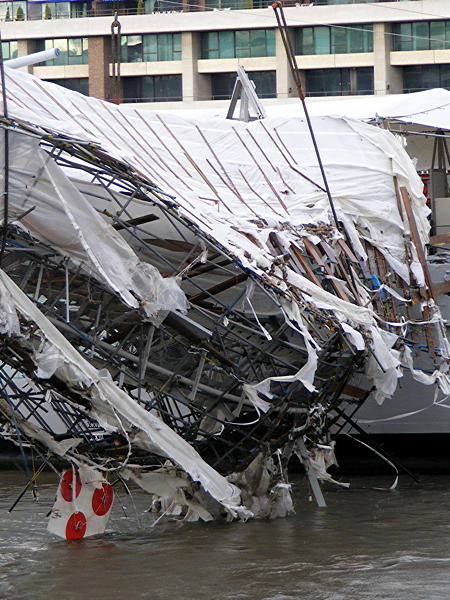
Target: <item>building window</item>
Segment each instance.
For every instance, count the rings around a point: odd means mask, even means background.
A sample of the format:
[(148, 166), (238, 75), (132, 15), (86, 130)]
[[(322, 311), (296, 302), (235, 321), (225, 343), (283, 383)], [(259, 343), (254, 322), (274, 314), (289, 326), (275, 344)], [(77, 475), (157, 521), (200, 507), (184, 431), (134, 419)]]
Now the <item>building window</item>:
[(25, 20), (27, 17), (27, 1), (15, 1), (11, 2), (7, 1), (0, 1), (0, 20), (4, 21), (21, 20)]
[(76, 18), (85, 17), (89, 16), (92, 6), (92, 2), (70, 2), (70, 18)]
[(140, 102), (144, 101), (151, 102), (159, 102), (182, 101), (182, 75), (161, 75), (158, 76), (123, 77), (123, 96), (124, 102)]
[(142, 62), (165, 61), (181, 60), (181, 33), (168, 33), (166, 34), (150, 34), (121, 36), (121, 54), (122, 62)]
[(373, 94), (374, 90), (373, 67), (363, 68), (320, 69), (306, 71), (305, 79), (306, 95), (311, 96), (359, 95)]
[(297, 55), (328, 54), (353, 53), (373, 52), (373, 26), (370, 24), (365, 24), (357, 25), (335, 27), (323, 26), (298, 28), (295, 32), (295, 50)]
[(41, 4), (41, 19), (75, 18), (88, 16), (92, 2), (50, 2)]
[(393, 49), (399, 51), (407, 51), (445, 49), (450, 48), (450, 21), (434, 21), (430, 22), (424, 21), (419, 22), (410, 22), (394, 24), (392, 31), (394, 37), (393, 44)]
[(172, 11), (170, 12), (179, 11), (183, 11), (182, 4), (173, 3), (173, 0), (144, 0), (143, 7), (146, 14), (157, 12), (165, 12)]
[(70, 5), (72, 4), (69, 2), (52, 2), (50, 3), (45, 3), (41, 4), (41, 18), (44, 19), (70, 18), (70, 14), (71, 10)]
[(67, 89), (81, 93), (85, 95), (89, 95), (89, 83), (88, 78), (69, 78), (65, 79), (57, 79), (47, 80), (48, 82), (56, 84), (66, 88)]
[(210, 10), (213, 9), (243, 9), (254, 8), (252, 0), (205, 0), (205, 8)]
[(202, 34), (202, 58), (208, 59), (227, 58), (260, 57), (261, 56), (275, 56), (275, 33), (273, 29), (254, 29), (256, 30), (215, 31)]
[[(254, 82), (257, 95), (261, 98), (271, 98), (276, 97), (276, 76), (275, 71), (256, 71), (247, 73), (250, 80)], [(230, 73), (217, 73), (211, 75), (212, 100), (230, 99), (236, 79), (236, 72)]]
[(61, 54), (54, 59), (40, 64), (47, 66), (66, 65), (88, 64), (88, 43), (87, 38), (62, 38), (60, 39), (56, 39), (38, 40), (37, 45), (37, 51), (46, 50), (54, 48), (58, 48)]
[(5, 41), (3, 42), (2, 43), (2, 48), (3, 60), (7, 60), (19, 57), (18, 56), (18, 45), (17, 41)]
[(418, 65), (403, 67), (403, 84), (404, 92), (413, 92), (440, 87), (450, 89), (450, 64), (441, 64), (439, 65)]

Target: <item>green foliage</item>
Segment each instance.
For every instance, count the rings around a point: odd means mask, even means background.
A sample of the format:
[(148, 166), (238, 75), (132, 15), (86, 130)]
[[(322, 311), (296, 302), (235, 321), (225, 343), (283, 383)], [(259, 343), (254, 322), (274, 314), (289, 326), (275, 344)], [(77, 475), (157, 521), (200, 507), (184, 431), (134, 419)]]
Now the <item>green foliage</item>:
[(20, 5), (17, 9), (16, 14), (16, 18), (15, 16), (16, 21), (23, 21), (25, 17), (24, 11), (22, 7)]
[(5, 17), (5, 21), (11, 21), (11, 18), (10, 9), (8, 5)]
[(143, 0), (137, 0), (136, 11), (137, 14), (140, 15), (144, 14), (144, 7)]
[(44, 14), (44, 19), (51, 19), (52, 17), (52, 13), (49, 5), (47, 4), (45, 5)]

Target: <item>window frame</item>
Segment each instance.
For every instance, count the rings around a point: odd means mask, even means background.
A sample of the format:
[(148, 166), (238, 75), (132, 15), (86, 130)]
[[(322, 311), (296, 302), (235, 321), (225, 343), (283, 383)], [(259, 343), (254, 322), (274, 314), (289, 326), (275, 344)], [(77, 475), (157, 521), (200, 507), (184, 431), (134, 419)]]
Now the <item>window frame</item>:
[[(58, 66), (83, 65), (87, 65), (89, 60), (88, 47), (88, 37), (71, 37), (69, 38), (50, 38), (37, 40), (37, 50), (46, 50), (54, 48), (58, 48), (61, 50), (61, 54), (54, 59), (41, 63), (42, 66)], [(72, 54), (69, 50), (69, 40), (81, 40), (81, 54)], [(80, 57), (80, 60), (76, 60), (75, 57)]]
[[(434, 21), (424, 21), (395, 23), (392, 28), (393, 38), (393, 51), (422, 51), (427, 50), (450, 49), (450, 20), (436, 20)], [(438, 28), (438, 26), (442, 26), (442, 39), (436, 39), (436, 33), (432, 31)], [(421, 26), (427, 29), (426, 35), (420, 35), (416, 32)]]
[[(276, 55), (275, 48), (275, 30), (272, 28), (258, 28), (253, 29), (221, 30), (217, 31), (203, 32), (201, 38), (201, 58), (209, 60), (214, 59), (239, 58), (266, 57), (271, 57)], [(264, 38), (262, 43), (256, 43), (260, 36)]]
[[(352, 54), (357, 53), (369, 53), (373, 52), (373, 24), (369, 23), (364, 23), (345, 26), (331, 26), (325, 25), (311, 26), (296, 28), (294, 33), (295, 49), (296, 55)], [(355, 45), (354, 40), (355, 38), (360, 40)]]
[[(123, 63), (156, 62), (161, 62), (181, 60), (182, 54), (181, 33), (175, 32), (169, 32), (167, 33), (125, 35), (121, 36), (121, 58)], [(140, 50), (135, 53), (135, 58), (131, 60), (130, 46), (128, 42), (130, 38), (140, 38)], [(166, 46), (164, 50), (167, 51), (168, 58), (164, 58), (163, 42), (166, 38)], [(148, 49), (153, 43), (153, 49)]]

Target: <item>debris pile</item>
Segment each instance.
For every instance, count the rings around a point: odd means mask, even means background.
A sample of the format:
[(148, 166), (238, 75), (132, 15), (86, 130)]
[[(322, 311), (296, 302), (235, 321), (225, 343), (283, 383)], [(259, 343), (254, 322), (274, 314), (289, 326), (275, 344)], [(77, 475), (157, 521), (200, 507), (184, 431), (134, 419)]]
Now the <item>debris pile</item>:
[[(4, 199), (0, 281), (1, 381), (0, 413), (1, 435), (24, 448), (31, 445), (45, 462), (63, 458), (78, 477), (101, 492), (107, 478), (132, 481), (153, 495), (153, 510), (189, 520), (286, 516), (292, 509), (286, 467), (293, 453), (305, 463), (313, 487), (320, 494), (317, 479), (326, 479), (331, 453), (330, 436), (347, 411), (373, 394), (380, 402), (392, 395), (405, 367), (423, 382), (450, 388), (445, 366), (449, 354), (444, 325), (433, 295), (424, 253), (429, 229), (421, 182), (401, 144), (387, 131), (348, 119), (324, 117), (313, 122), (333, 201), (327, 196), (306, 125), (300, 118), (269, 118), (248, 123), (217, 119), (198, 121), (103, 102), (36, 79), (29, 74), (6, 69), (7, 110), (1, 119), (0, 154)], [(435, 371), (427, 376), (413, 367), (411, 347), (425, 343), (435, 365)], [(90, 528), (78, 520), (83, 535)], [(109, 488), (101, 501), (109, 502)]]

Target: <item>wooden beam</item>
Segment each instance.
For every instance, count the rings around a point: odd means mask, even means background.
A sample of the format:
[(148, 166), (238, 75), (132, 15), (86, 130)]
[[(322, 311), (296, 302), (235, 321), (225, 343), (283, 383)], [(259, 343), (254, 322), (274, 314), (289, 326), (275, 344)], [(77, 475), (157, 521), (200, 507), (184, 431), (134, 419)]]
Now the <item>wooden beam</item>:
[(118, 230), (125, 229), (131, 226), (136, 226), (152, 222), (159, 220), (159, 217), (153, 214), (148, 214), (150, 215), (145, 215), (138, 217), (133, 218), (121, 223), (116, 223), (112, 225), (114, 229)]
[(321, 282), (319, 280), (312, 269), (307, 259), (305, 259), (298, 248), (291, 244), (290, 249), (294, 256), (300, 264), (309, 279), (319, 287), (322, 288)]
[(433, 286), (429, 270), (420, 236), (418, 230), (412, 207), (411, 200), (408, 192), (405, 187), (401, 187), (400, 192), (408, 219), (412, 239), (416, 248), (417, 254), (423, 270), (426, 284), (428, 288), (430, 297), (433, 297)]
[(164, 249), (175, 252), (188, 252), (192, 250), (193, 244), (179, 240), (166, 239), (150, 238), (145, 238), (142, 240), (151, 245)]
[(441, 281), (443, 282), (433, 284), (435, 296), (438, 297), (450, 293), (450, 281)]
[[(309, 240), (306, 238), (302, 238), (306, 249), (309, 254), (316, 262), (318, 264), (323, 267), (326, 273), (331, 277), (333, 274), (329, 264), (327, 263), (326, 258), (322, 255), (320, 253), (316, 246)], [(338, 297), (343, 300), (350, 301), (346, 294), (344, 290), (343, 285), (334, 279), (330, 279), (330, 282)]]
[(248, 277), (247, 273), (242, 273), (213, 286), (206, 290), (188, 298), (189, 301), (194, 304), (198, 301), (203, 300), (224, 291), (241, 283), (247, 279)]
[(450, 245), (450, 233), (445, 233), (441, 234), (438, 234), (434, 236), (430, 237), (430, 238), (429, 242), (431, 246), (439, 246)]

